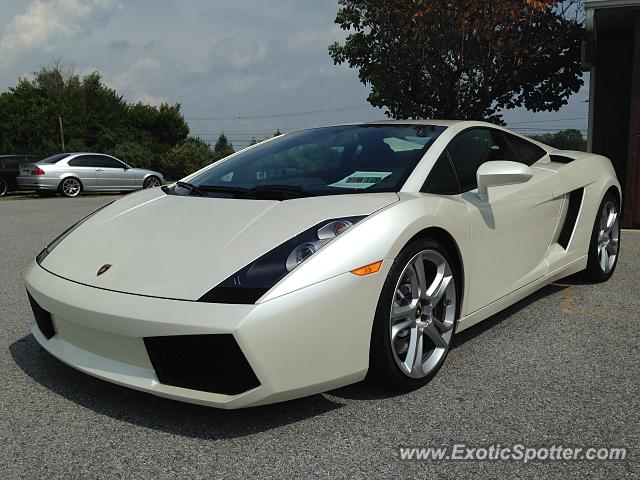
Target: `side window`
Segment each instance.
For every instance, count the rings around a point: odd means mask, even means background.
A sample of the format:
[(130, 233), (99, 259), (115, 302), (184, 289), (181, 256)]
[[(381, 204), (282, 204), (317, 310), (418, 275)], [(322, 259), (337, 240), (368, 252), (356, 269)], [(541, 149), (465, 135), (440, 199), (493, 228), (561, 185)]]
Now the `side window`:
[(421, 191), (425, 193), (444, 194), (459, 194), (460, 188), (455, 170), (447, 152), (444, 152), (436, 162), (422, 188)]
[(106, 168), (116, 168), (123, 169), (125, 164), (113, 158), (105, 156), (94, 156), (94, 157), (99, 165), (99, 167)]
[(447, 148), (447, 150), (455, 167), (460, 185), (460, 190), (464, 192), (477, 188), (476, 175), (477, 169), (485, 162), (489, 160), (492, 153), (493, 140), (490, 129), (478, 128), (468, 130), (460, 134), (451, 141)]
[(98, 167), (97, 163), (92, 156), (87, 155), (83, 155), (74, 158), (68, 161), (68, 165), (74, 167)]
[(512, 145), (507, 139), (503, 132), (491, 129), (491, 140), (489, 156), (485, 161), (509, 161), (520, 162), (521, 160), (519, 155)]
[[(0, 158), (0, 168), (9, 169), (18, 169), (19, 167), (20, 160), (16, 158), (3, 158), (5, 159)], [(22, 162), (25, 163), (27, 162)]]
[(521, 162), (529, 166), (530, 166), (542, 158), (547, 152), (540, 147), (526, 140), (511, 134), (505, 134), (510, 142), (518, 153), (521, 159)]

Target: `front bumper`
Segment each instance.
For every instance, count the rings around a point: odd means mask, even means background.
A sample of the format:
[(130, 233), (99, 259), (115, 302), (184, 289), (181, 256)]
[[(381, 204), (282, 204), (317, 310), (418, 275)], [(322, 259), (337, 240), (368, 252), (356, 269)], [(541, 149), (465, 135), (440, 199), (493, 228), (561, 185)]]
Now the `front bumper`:
[[(370, 334), (377, 301), (391, 262), (385, 261), (382, 268), (377, 274), (361, 277), (347, 273), (257, 305), (211, 304), (155, 298), (109, 291), (72, 282), (52, 274), (33, 262), (24, 274), (27, 291), (41, 307), (51, 314), (55, 334), (49, 340), (34, 322), (32, 326), (33, 335), (48, 352), (70, 366), (101, 379), (164, 397), (198, 404), (231, 409), (271, 403), (318, 393), (362, 380), (368, 369)], [(259, 386), (235, 395), (212, 393), (160, 383), (145, 346), (145, 337), (232, 334), (259, 382)]]
[(44, 176), (20, 176), (16, 178), (17, 185), (20, 190), (39, 190), (56, 191), (58, 187), (60, 180), (56, 178), (51, 178)]

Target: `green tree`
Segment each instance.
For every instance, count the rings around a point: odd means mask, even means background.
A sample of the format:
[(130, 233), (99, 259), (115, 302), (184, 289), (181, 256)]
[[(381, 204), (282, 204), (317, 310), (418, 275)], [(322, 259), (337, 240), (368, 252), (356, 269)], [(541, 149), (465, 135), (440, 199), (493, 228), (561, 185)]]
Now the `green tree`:
[(234, 148), (232, 144), (228, 139), (223, 131), (219, 136), (214, 147), (214, 152), (220, 157), (224, 157), (234, 153)]
[(165, 176), (169, 179), (176, 180), (184, 177), (212, 163), (220, 158), (210, 148), (208, 144), (199, 138), (190, 137), (171, 148), (162, 158), (161, 167)]
[(103, 84), (100, 74), (95, 72), (80, 78), (71, 68), (58, 64), (35, 71), (32, 79), (19, 79), (18, 84), (0, 95), (0, 153), (48, 155), (61, 152), (59, 117), (63, 120), (66, 151), (92, 151), (112, 154), (130, 163), (145, 167), (158, 169), (167, 163), (162, 158), (174, 147), (187, 139), (189, 128), (180, 111), (180, 105), (162, 104), (159, 108), (140, 103), (132, 104), (127, 102), (114, 90)]
[[(135, 167), (159, 170), (163, 169), (165, 164), (161, 154), (153, 153), (151, 149), (138, 142), (131, 140), (126, 140), (119, 143), (109, 152), (114, 156), (122, 160), (128, 164)], [(83, 149), (74, 149), (75, 150), (85, 150)], [(168, 154), (167, 151), (164, 155)], [(165, 175), (167, 174), (163, 171)]]
[(574, 129), (568, 129), (553, 133), (547, 133), (540, 135), (530, 135), (530, 137), (544, 144), (563, 150), (587, 151), (587, 141), (580, 130)]
[(515, 2), (497, 0), (340, 0), (336, 23), (344, 30), (350, 32), (343, 44), (335, 43), (328, 48), (335, 64), (346, 64), (359, 70), (359, 80), (372, 88), (367, 100), (373, 105), (387, 110), (386, 114), (394, 118), (430, 118), (481, 119), (502, 123), (501, 110), (524, 106), (533, 111), (558, 110), (581, 85), (580, 48), (583, 35), (583, 20), (578, 1), (526, 0)]

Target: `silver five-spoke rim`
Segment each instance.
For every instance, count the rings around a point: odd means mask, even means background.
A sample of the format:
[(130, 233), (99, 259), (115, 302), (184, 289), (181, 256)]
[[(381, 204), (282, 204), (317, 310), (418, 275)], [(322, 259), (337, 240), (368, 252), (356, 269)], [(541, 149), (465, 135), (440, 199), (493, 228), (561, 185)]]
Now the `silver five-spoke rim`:
[(149, 177), (151, 178), (147, 179), (146, 186), (146, 188), (152, 188), (157, 187), (161, 185), (161, 183), (159, 179), (155, 177)]
[(413, 257), (404, 268), (396, 286), (390, 314), (390, 341), (395, 360), (403, 373), (412, 378), (422, 378), (430, 374), (446, 353), (452, 337), (456, 311), (456, 288), (451, 267), (443, 255), (434, 250), (424, 250)]
[(598, 240), (597, 247), (597, 251), (600, 267), (604, 273), (609, 273), (615, 265), (618, 252), (620, 231), (619, 228), (619, 218), (617, 208), (613, 201), (607, 201), (604, 206), (600, 214)]
[(73, 197), (77, 196), (80, 192), (80, 185), (78, 181), (74, 179), (66, 179), (63, 184), (63, 192), (66, 196)]

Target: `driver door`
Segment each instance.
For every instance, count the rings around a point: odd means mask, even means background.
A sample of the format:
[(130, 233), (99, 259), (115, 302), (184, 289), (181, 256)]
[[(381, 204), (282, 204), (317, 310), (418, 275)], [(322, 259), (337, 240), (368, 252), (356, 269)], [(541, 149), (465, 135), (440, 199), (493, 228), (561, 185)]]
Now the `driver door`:
[(96, 170), (96, 174), (99, 187), (104, 190), (129, 190), (136, 187), (136, 176), (134, 171), (130, 169), (122, 162), (112, 157), (104, 155), (98, 155), (100, 167)]
[[(514, 136), (512, 141), (508, 133), (488, 128), (472, 128), (461, 133), (451, 141), (446, 150), (458, 176), (462, 192), (461, 196), (469, 209), (472, 233), (472, 253), (469, 267), (470, 277), (466, 313), (471, 313), (495, 301), (543, 276), (548, 270), (547, 256), (551, 242), (557, 228), (562, 205), (562, 198), (554, 199), (553, 191), (561, 188), (562, 180), (555, 172), (530, 164), (547, 154), (536, 145)], [(528, 182), (520, 184), (491, 187), (488, 201), (482, 200), (478, 194), (476, 172), (483, 163), (495, 160), (518, 161), (530, 165), (534, 175)], [(522, 147), (532, 147), (539, 150), (538, 156), (525, 158)]]

